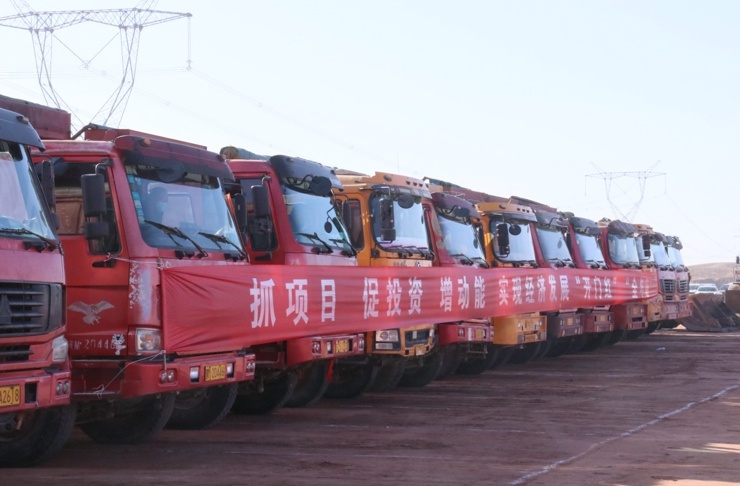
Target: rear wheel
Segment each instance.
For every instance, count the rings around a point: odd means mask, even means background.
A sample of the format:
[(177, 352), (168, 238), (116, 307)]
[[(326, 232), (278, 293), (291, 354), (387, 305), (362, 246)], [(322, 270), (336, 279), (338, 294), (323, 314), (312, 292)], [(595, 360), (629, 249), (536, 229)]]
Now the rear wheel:
[(328, 376), (330, 361), (326, 360), (311, 363), (297, 371), (297, 382), (292, 394), (285, 406), (290, 408), (309, 406), (317, 402), (324, 394), (329, 385)]
[(517, 364), (523, 364), (533, 360), (539, 356), (546, 345), (546, 341), (542, 341), (538, 342), (525, 344), (520, 348), (515, 350), (509, 360), (510, 363)]
[(443, 354), (443, 363), (436, 379), (443, 379), (455, 373), (458, 367), (464, 358), (464, 352), (456, 345), (443, 346), (439, 351)]
[(605, 344), (609, 345), (613, 345), (624, 339), (628, 331), (624, 330), (615, 330), (610, 333), (610, 337), (609, 338), (606, 342)]
[(431, 355), (426, 355), (420, 365), (411, 367), (407, 366), (401, 379), (399, 385), (403, 387), (410, 387), (419, 388), (424, 387), (430, 383), (438, 376), (443, 364), (443, 354), (438, 351), (434, 351)]
[(328, 398), (342, 399), (353, 398), (361, 395), (367, 391), (373, 384), (378, 372), (378, 367), (371, 364), (343, 364), (335, 363), (333, 368), (332, 379), (324, 395)]
[(399, 383), (403, 376), (405, 368), (405, 363), (403, 359), (393, 359), (388, 362), (383, 364), (378, 370), (377, 374), (373, 383), (369, 389), (372, 392), (383, 392), (388, 391), (396, 387)]
[(499, 347), (487, 343), (480, 345), (474, 345), (476, 353), (468, 353), (463, 361), (457, 368), (456, 373), (462, 375), (475, 375), (480, 374), (489, 369), (495, 361), (501, 351)]
[(61, 407), (47, 408), (21, 415), (15, 414), (0, 415), (0, 423), (12, 430), (0, 432), (0, 467), (24, 467), (36, 465), (48, 459), (65, 445), (74, 427), (76, 414), (76, 408), (72, 405)]
[(174, 392), (160, 395), (138, 399), (136, 404), (132, 407), (131, 400), (125, 400), (126, 404), (120, 403), (128, 410), (116, 410), (114, 417), (80, 424), (80, 428), (95, 442), (110, 444), (134, 444), (146, 442), (151, 439), (165, 427), (173, 411), (176, 399)]
[(181, 393), (177, 396), (172, 414), (167, 424), (167, 428), (182, 430), (196, 430), (209, 427), (218, 423), (229, 413), (236, 399), (238, 390), (238, 382), (224, 385), (207, 387)]
[(297, 379), (294, 373), (283, 371), (278, 371), (270, 373), (263, 373), (254, 381), (240, 384), (238, 393), (232, 411), (238, 414), (245, 414), (264, 415), (269, 414), (284, 406), (291, 396), (296, 386)]

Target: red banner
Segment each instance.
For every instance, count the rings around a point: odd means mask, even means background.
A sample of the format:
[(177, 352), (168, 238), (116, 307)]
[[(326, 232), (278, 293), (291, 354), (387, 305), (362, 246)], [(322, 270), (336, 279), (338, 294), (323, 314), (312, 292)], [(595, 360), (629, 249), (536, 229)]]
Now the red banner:
[(166, 352), (212, 352), (239, 349), (245, 346), (281, 341), (301, 337), (377, 330), (398, 327), (512, 315), (531, 312), (554, 311), (648, 300), (658, 294), (658, 281), (654, 271), (622, 270), (534, 269), (506, 269), (387, 267), (266, 266), (187, 267), (162, 269), (163, 329)]

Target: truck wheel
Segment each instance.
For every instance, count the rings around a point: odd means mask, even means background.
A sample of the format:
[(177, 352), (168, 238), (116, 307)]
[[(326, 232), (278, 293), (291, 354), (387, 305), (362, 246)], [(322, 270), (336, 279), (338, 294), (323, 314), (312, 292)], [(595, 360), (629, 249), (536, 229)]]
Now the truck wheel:
[[(161, 395), (146, 397), (138, 401), (137, 408), (122, 412), (111, 418), (80, 424), (80, 428), (95, 442), (106, 444), (134, 444), (146, 442), (151, 439), (165, 427), (172, 413), (176, 398), (174, 393), (167, 393)], [(125, 403), (127, 409), (130, 403)]]
[(636, 330), (628, 331), (626, 336), (625, 338), (629, 340), (635, 340), (645, 334), (645, 329), (640, 329)]
[(582, 334), (572, 338), (571, 342), (571, 346), (567, 349), (567, 354), (573, 354), (581, 352), (584, 347), (588, 341), (588, 334)]
[(628, 331), (624, 330), (615, 330), (610, 333), (610, 337), (609, 338), (605, 344), (609, 345), (613, 345), (624, 339)]
[(524, 364), (538, 357), (546, 345), (546, 341), (540, 341), (538, 342), (525, 344), (520, 348), (515, 350), (509, 360), (510, 363), (517, 364)]
[[(0, 467), (24, 467), (36, 465), (46, 460), (61, 449), (67, 442), (75, 424), (76, 410), (75, 406), (70, 406), (47, 408), (38, 410), (25, 415), (20, 429), (15, 429), (0, 433)], [(11, 423), (17, 423), (14, 418)]]
[(353, 398), (361, 395), (369, 389), (373, 384), (378, 372), (378, 367), (371, 364), (365, 364), (361, 365), (353, 364), (339, 364), (335, 363), (332, 376), (332, 380), (327, 389), (324, 396), (328, 398), (341, 399)]
[(504, 364), (508, 363), (516, 348), (508, 346), (493, 345), (499, 347), (499, 351), (495, 359), (489, 368), (489, 370), (492, 370), (504, 365)]
[(398, 386), (406, 387), (419, 388), (424, 387), (433, 381), (438, 375), (443, 363), (443, 354), (437, 351), (429, 355), (425, 356), (421, 365), (419, 366), (406, 367), (400, 382)]
[(654, 322), (649, 322), (647, 327), (645, 330), (645, 334), (651, 334), (656, 331), (662, 327), (661, 325), (663, 321), (652, 321)]
[(297, 380), (296, 373), (281, 371), (268, 376), (263, 375), (260, 379), (240, 384), (238, 393), (234, 404), (231, 411), (238, 414), (267, 415), (283, 407), (290, 398), (295, 388)]
[(560, 338), (558, 339), (548, 339), (550, 343), (548, 350), (545, 354), (546, 357), (552, 357), (550, 358), (558, 357), (564, 354), (568, 351), (572, 344), (572, 338)]
[(297, 382), (292, 394), (285, 406), (290, 408), (309, 406), (317, 402), (324, 394), (329, 385), (328, 376), (328, 371), (330, 362), (327, 360), (321, 360), (310, 364), (301, 368), (297, 373)]
[(455, 373), (462, 375), (478, 375), (489, 369), (496, 359), (500, 351), (500, 348), (491, 344), (484, 344), (482, 347), (482, 353), (477, 353), (469, 357), (466, 357), (458, 367)]
[(403, 376), (405, 368), (405, 363), (403, 359), (394, 359), (389, 362), (384, 364), (379, 368), (373, 384), (370, 386), (369, 391), (374, 392), (383, 392), (391, 390), (397, 386)]
[(238, 388), (238, 382), (224, 385), (207, 387), (181, 393), (177, 395), (173, 411), (166, 428), (181, 430), (197, 430), (207, 428), (220, 422), (230, 411), (236, 399)]
[(582, 352), (592, 352), (602, 346), (606, 345), (609, 340), (611, 336), (611, 332), (606, 332), (602, 333), (598, 333), (594, 335), (590, 335), (588, 336), (584, 345), (581, 349)]
[(455, 373), (458, 367), (462, 362), (465, 356), (463, 351), (456, 345), (449, 345), (440, 348), (440, 352), (442, 352), (443, 363), (436, 379), (443, 379), (448, 377)]

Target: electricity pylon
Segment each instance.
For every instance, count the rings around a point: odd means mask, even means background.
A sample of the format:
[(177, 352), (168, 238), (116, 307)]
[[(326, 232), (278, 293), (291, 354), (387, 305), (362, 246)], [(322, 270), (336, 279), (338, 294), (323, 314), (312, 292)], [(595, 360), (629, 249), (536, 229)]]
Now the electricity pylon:
[[(146, 27), (185, 18), (190, 22), (192, 14), (151, 10), (146, 8), (60, 11), (39, 12), (33, 11), (24, 0), (12, 1), (18, 12), (24, 6), (28, 11), (11, 16), (0, 17), (0, 26), (30, 31), (33, 43), (38, 81), (46, 103), (71, 112), (73, 111), (54, 87), (52, 71), (52, 60), (53, 44), (55, 39), (72, 52), (82, 63), (83, 67), (89, 68), (92, 62), (113, 39), (109, 41), (89, 59), (83, 59), (55, 35), (58, 30), (89, 22), (116, 28), (120, 37), (122, 60), (122, 71), (120, 83), (93, 118), (104, 117), (99, 123), (116, 127), (122, 117), (131, 94), (135, 79), (141, 31)], [(145, 0), (141, 5), (145, 7), (151, 6), (157, 0)]]
[[(604, 171), (594, 164), (592, 164), (599, 172), (595, 174), (586, 175), (586, 177), (599, 177), (604, 180), (606, 192), (606, 197), (613, 212), (618, 215), (622, 221), (631, 222), (638, 212), (644, 197), (645, 188), (647, 179), (654, 177), (661, 176), (665, 177), (666, 173), (652, 171), (661, 161), (657, 161), (645, 171), (619, 172), (608, 172)], [(639, 197), (630, 210), (624, 213), (611, 198), (612, 181), (624, 177), (636, 178), (638, 181), (640, 193)]]

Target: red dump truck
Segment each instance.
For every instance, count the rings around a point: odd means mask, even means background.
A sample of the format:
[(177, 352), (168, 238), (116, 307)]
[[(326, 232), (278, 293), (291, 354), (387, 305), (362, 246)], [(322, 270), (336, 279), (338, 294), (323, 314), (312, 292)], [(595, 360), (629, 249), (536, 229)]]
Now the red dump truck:
[(0, 220), (0, 466), (27, 466), (43, 461), (63, 446), (70, 434), (75, 422), (75, 408), (70, 405), (71, 379), (68, 355), (68, 343), (65, 337), (65, 279), (62, 248), (55, 229), (56, 223), (46, 204), (53, 205), (53, 184), (49, 163), (38, 166), (44, 182), (42, 190), (31, 166), (28, 145), (43, 150), (44, 146), (26, 117), (4, 109), (0, 110)]

